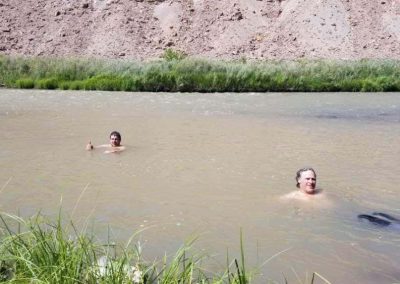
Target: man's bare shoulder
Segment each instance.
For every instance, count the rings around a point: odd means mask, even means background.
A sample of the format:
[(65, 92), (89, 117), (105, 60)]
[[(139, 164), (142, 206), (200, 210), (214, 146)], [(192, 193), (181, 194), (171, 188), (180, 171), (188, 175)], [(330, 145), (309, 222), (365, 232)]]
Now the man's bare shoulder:
[(294, 201), (294, 202), (298, 201), (301, 203), (308, 204), (312, 204), (318, 207), (322, 207), (326, 208), (331, 207), (333, 206), (333, 202), (326, 195), (322, 190), (317, 191), (315, 194), (306, 194), (298, 190), (297, 190), (284, 195), (280, 196), (280, 200), (283, 201)]
[(103, 152), (106, 153), (112, 153), (121, 152), (125, 150), (127, 148), (124, 146), (118, 146), (114, 147), (110, 146), (106, 148), (109, 148)]
[(96, 148), (111, 148), (112, 147), (111, 144), (104, 144), (96, 146)]
[(307, 195), (299, 191), (294, 191), (287, 194), (280, 196), (280, 199), (283, 200), (307, 200), (310, 198)]

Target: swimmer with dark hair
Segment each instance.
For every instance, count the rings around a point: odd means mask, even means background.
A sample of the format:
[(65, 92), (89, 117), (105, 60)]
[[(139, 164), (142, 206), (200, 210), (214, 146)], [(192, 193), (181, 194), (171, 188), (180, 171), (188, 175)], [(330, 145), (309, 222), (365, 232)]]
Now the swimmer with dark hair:
[(358, 215), (358, 219), (362, 221), (365, 220), (369, 221), (371, 224), (382, 227), (386, 227), (392, 225), (400, 226), (400, 219), (394, 217), (388, 214), (379, 212), (373, 212), (372, 215), (366, 214), (362, 214)]
[(112, 131), (109, 137), (110, 139), (110, 143), (97, 146), (94, 146), (89, 140), (89, 142), (86, 146), (86, 150), (90, 151), (91, 150), (98, 148), (105, 148), (107, 149), (103, 152), (106, 153), (113, 153), (120, 152), (124, 150), (125, 150), (125, 146), (122, 146), (121, 143), (121, 135), (119, 132), (115, 131)]

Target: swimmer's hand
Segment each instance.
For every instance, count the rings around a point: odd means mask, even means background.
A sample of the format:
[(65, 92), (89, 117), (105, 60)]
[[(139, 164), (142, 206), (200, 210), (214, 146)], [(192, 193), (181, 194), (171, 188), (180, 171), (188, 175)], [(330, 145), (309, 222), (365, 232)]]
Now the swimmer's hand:
[(94, 149), (94, 147), (91, 142), (90, 140), (89, 142), (86, 146), (86, 150), (88, 150), (89, 151)]

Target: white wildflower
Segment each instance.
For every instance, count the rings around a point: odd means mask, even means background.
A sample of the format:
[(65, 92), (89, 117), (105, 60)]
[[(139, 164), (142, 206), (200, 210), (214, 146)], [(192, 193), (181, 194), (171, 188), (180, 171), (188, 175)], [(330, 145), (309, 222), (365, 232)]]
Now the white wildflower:
[(142, 283), (142, 277), (143, 273), (139, 268), (137, 264), (136, 266), (132, 266), (128, 272), (128, 276), (132, 281), (132, 283)]
[(109, 260), (107, 256), (102, 256), (97, 260), (97, 264), (99, 275), (99, 276), (103, 277), (106, 276), (110, 260), (109, 262)]

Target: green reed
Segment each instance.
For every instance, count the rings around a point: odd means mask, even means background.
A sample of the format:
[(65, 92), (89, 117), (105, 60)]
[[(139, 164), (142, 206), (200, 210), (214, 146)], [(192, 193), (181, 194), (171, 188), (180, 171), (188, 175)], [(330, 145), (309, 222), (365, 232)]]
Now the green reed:
[(79, 90), (136, 91), (197, 92), (336, 92), (342, 91), (351, 92), (369, 92), (400, 91), (400, 61), (392, 60), (370, 60), (348, 61), (319, 60), (275, 61), (219, 61), (191, 58), (175, 54), (171, 51), (166, 53), (163, 59), (146, 62), (137, 62), (125, 60), (40, 58), (32, 58), (0, 56), (0, 85), (12, 88), (25, 88)]
[[(112, 244), (101, 245), (94, 236), (90, 236), (84, 231), (78, 231), (71, 222), (63, 223), (61, 213), (56, 221), (52, 221), (39, 214), (27, 220), (14, 215), (2, 214), (0, 218), (2, 224), (0, 234), (0, 282), (6, 281), (17, 283), (166, 283), (248, 283), (241, 281), (235, 281), (241, 277), (235, 274), (231, 281), (226, 277), (226, 273), (216, 274), (205, 271), (202, 267), (204, 257), (190, 252), (194, 240), (189, 241), (178, 250), (173, 257), (164, 255), (160, 261), (147, 262), (142, 258), (140, 245), (132, 245), (130, 240), (126, 246), (120, 248), (120, 252), (116, 255), (116, 248), (112, 249)], [(241, 273), (242, 267), (237, 272)]]
[[(172, 256), (165, 255), (158, 260), (148, 261), (143, 258), (140, 243), (133, 244), (134, 235), (124, 246), (114, 244), (109, 240), (104, 246), (97, 238), (86, 231), (86, 227), (79, 231), (71, 221), (65, 222), (60, 213), (54, 222), (41, 214), (28, 218), (23, 218), (13, 215), (2, 213), (0, 217), (0, 282), (17, 283), (105, 283), (162, 283), (166, 284), (175, 283), (211, 283), (244, 284), (257, 282), (257, 277), (256, 269), (250, 272), (246, 267), (242, 231), (240, 235), (240, 258), (231, 260), (227, 252), (226, 268), (222, 272), (209, 271), (204, 268), (207, 259), (205, 255), (194, 253), (193, 246), (195, 239), (190, 239)], [(302, 282), (312, 284), (318, 278), (329, 284), (328, 280), (313, 272), (311, 281)], [(279, 283), (275, 281), (267, 283)], [(276, 256), (272, 256), (268, 261)]]

